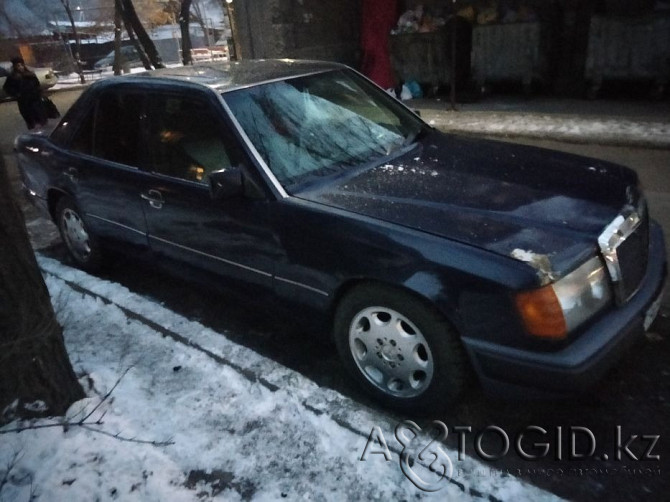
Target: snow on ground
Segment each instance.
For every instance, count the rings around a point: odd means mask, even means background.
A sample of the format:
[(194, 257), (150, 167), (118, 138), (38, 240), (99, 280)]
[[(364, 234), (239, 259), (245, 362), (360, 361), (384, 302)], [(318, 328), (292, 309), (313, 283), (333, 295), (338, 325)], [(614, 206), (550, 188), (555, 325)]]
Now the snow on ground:
[[(401, 448), (393, 436), (395, 424), (391, 416), (364, 407), (332, 390), (321, 388), (301, 375), (228, 340), (223, 333), (216, 333), (120, 286), (70, 268), (48, 258), (38, 257), (64, 334), (71, 361), (87, 392), (87, 398), (72, 405), (67, 418), (73, 424), (92, 412), (88, 426), (44, 427), (61, 421), (52, 419), (7, 424), (0, 433), (0, 500), (86, 500), (162, 501), (219, 500), (404, 500), (434, 497), (443, 500), (558, 500), (554, 496), (507, 475), (487, 476), (488, 467), (470, 458), (457, 461), (456, 451), (446, 450), (455, 467), (452, 480), (444, 480), (438, 493), (422, 492), (403, 476), (398, 461)], [(385, 461), (383, 455), (371, 454), (360, 460), (373, 426), (380, 426), (392, 451), (392, 461)], [(7, 433), (11, 429), (31, 424), (43, 428)], [(420, 474), (426, 480), (435, 475), (424, 469)]]
[(620, 117), (608, 118), (588, 116), (532, 113), (479, 111), (444, 112), (438, 113), (430, 110), (422, 111), (422, 117), (433, 126), (444, 131), (474, 134), (516, 136), (572, 142), (663, 148), (670, 148), (670, 121), (637, 120)]

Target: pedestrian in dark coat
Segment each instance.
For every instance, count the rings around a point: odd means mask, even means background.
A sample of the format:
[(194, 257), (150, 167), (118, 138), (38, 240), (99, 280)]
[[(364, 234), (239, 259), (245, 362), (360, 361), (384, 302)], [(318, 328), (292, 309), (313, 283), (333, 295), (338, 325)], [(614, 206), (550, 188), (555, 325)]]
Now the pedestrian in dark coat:
[(47, 114), (42, 102), (42, 93), (39, 81), (34, 72), (30, 71), (26, 66), (23, 59), (19, 57), (16, 57), (11, 60), (12, 64), (12, 71), (7, 77), (3, 88), (7, 94), (17, 100), (20, 113), (25, 121), (28, 129), (33, 130), (36, 126), (43, 127), (47, 122)]

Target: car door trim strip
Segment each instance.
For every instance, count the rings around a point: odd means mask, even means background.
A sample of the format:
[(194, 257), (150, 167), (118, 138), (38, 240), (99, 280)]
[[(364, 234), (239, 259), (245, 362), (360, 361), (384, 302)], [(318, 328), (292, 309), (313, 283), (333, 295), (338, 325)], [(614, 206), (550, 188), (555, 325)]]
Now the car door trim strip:
[(275, 275), (275, 279), (286, 283), (304, 288), (311, 291), (325, 296), (329, 296), (330, 295), (326, 292), (310, 286), (297, 282), (284, 278)]
[(90, 213), (86, 214), (92, 218), (106, 222), (123, 228), (134, 232), (144, 236), (146, 237), (147, 236), (146, 232), (133, 228), (115, 221), (110, 220), (97, 215)]
[(268, 277), (272, 277), (272, 274), (252, 267), (217, 256), (206, 253), (174, 242), (157, 237), (149, 234), (149, 238), (162, 242), (169, 245), (173, 246), (210, 258), (223, 262), (230, 265), (234, 266)]
[(207, 257), (253, 272), (257, 273), (266, 277), (270, 277), (279, 281), (303, 288), (324, 296), (330, 296), (327, 292), (289, 279), (273, 275), (267, 272), (236, 262), (213, 255), (164, 239), (152, 235), (148, 235), (144, 232), (111, 220), (89, 213), (88, 215), (93, 218), (112, 224), (113, 224), (148, 237), (155, 240)]
[(213, 255), (164, 239), (150, 235), (149, 238), (204, 256), (234, 266), (253, 272), (293, 285), (300, 287), (325, 296), (330, 296), (327, 292), (318, 289), (292, 280), (273, 275), (269, 273), (246, 265)]

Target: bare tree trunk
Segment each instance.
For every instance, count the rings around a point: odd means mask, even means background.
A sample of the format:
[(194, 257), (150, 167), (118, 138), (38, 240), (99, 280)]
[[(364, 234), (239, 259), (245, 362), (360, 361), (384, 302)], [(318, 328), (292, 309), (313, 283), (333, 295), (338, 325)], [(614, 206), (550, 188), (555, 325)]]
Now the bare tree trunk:
[(114, 58), (113, 69), (114, 75), (120, 75), (122, 71), (120, 63), (121, 53), (121, 44), (122, 36), (121, 38), (122, 24), (122, 9), (119, 0), (115, 0), (114, 7), (114, 50), (115, 54)]
[(179, 18), (180, 29), (182, 38), (182, 59), (183, 65), (188, 65), (192, 64), (192, 60), (191, 51), (192, 45), (190, 37), (190, 32), (189, 28), (191, 0), (182, 0)]
[(161, 57), (156, 48), (140, 21), (135, 10), (132, 0), (120, 0), (122, 8), (122, 15), (127, 28), (129, 23), (130, 24), (150, 62), (156, 68), (165, 68), (161, 58)]
[[(39, 270), (26, 230), (22, 214), (13, 196), (4, 165), (0, 156), (0, 424), (13, 416), (32, 417), (62, 415), (72, 403), (84, 397), (84, 393), (72, 368), (65, 349), (62, 331), (55, 317), (49, 294)], [(11, 408), (14, 413), (5, 413)]]
[(71, 25), (72, 30), (75, 38), (75, 44), (76, 50), (74, 56), (75, 62), (80, 81), (83, 85), (85, 82), (81, 61), (81, 44), (80, 39), (74, 18), (73, 18), (69, 3), (69, 0), (61, 0), (62, 5), (63, 5)]
[[(135, 35), (132, 23), (129, 16), (126, 11), (122, 0), (115, 0), (115, 6), (119, 12), (125, 28), (131, 42), (135, 48), (140, 58), (145, 69), (149, 70), (152, 69), (152, 65), (143, 47)], [(120, 60), (120, 40), (119, 42), (119, 53), (115, 55), (115, 63)]]

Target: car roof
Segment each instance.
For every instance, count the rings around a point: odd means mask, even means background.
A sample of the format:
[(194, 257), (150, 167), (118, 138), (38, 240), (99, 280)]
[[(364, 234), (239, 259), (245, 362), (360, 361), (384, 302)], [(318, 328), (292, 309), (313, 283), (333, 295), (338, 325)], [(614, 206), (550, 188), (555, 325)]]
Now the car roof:
[(222, 92), (252, 86), (257, 84), (344, 68), (343, 64), (319, 61), (293, 60), (286, 59), (276, 60), (246, 60), (231, 62), (206, 62), (185, 66), (171, 67), (123, 76), (116, 79), (107, 79), (101, 83), (138, 81), (146, 83), (148, 81), (167, 81), (199, 84)]

